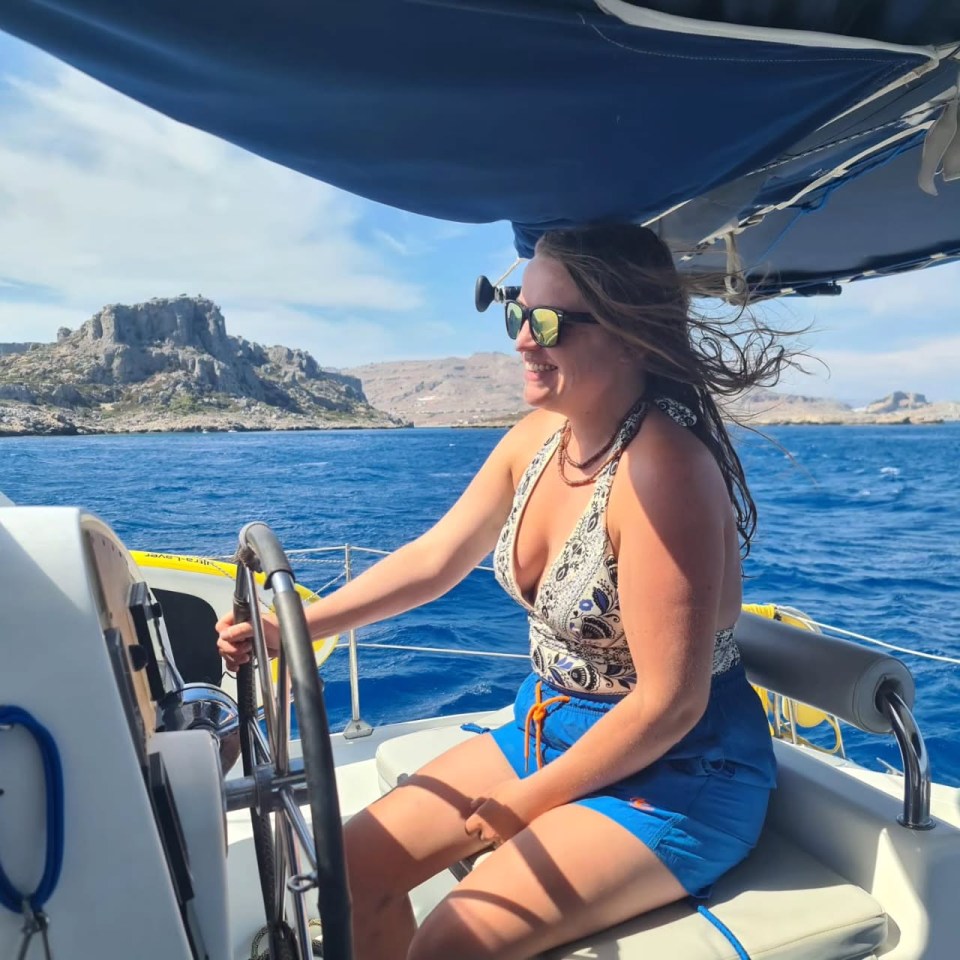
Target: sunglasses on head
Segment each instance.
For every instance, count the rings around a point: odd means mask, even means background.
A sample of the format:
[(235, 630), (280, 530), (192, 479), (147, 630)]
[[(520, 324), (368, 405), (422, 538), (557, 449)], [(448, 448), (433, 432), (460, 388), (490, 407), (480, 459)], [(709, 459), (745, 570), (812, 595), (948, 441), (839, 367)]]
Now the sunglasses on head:
[(553, 347), (559, 343), (561, 326), (564, 322), (597, 324), (593, 314), (568, 311), (542, 306), (527, 308), (515, 300), (506, 300), (505, 305), (505, 319), (508, 336), (515, 341), (525, 321), (529, 323), (531, 336), (538, 345), (544, 347)]

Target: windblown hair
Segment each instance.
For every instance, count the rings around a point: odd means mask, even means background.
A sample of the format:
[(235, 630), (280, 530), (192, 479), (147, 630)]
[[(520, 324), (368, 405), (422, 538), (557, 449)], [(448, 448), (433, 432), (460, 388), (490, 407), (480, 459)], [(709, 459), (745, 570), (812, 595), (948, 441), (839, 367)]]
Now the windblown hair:
[(721, 412), (722, 405), (729, 420), (740, 423), (724, 404), (752, 387), (775, 385), (785, 366), (796, 365), (792, 355), (781, 343), (784, 335), (761, 323), (744, 306), (730, 317), (714, 317), (694, 311), (692, 301), (705, 293), (716, 296), (717, 284), (699, 286), (681, 277), (668, 248), (652, 230), (636, 225), (607, 225), (577, 230), (556, 230), (543, 234), (535, 251), (564, 265), (597, 321), (630, 348), (642, 354), (647, 375), (646, 395), (651, 399), (671, 398), (690, 408), (698, 416), (693, 431), (708, 447), (721, 469), (736, 515), (743, 556), (748, 555), (758, 516), (742, 467)]

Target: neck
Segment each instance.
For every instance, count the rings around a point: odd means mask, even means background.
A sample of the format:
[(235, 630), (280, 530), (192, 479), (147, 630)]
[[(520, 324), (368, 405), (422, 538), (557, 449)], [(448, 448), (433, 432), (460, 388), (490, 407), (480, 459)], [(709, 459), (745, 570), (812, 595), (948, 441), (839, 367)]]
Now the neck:
[(592, 403), (568, 414), (571, 439), (570, 453), (576, 459), (582, 459), (593, 454), (603, 445), (607, 443), (644, 391), (645, 383), (642, 378), (615, 389), (610, 389)]

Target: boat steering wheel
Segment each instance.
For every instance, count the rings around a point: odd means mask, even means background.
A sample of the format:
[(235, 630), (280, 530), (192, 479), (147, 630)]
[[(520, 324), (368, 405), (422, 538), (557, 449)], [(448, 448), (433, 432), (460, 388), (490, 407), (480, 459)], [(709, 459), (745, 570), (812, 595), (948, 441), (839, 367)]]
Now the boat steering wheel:
[[(296, 591), (291, 566), (275, 535), (265, 523), (257, 522), (246, 525), (239, 535), (234, 613), (235, 622), (250, 622), (253, 629), (254, 658), (237, 669), (240, 742), (244, 777), (250, 784), (253, 837), (264, 904), (271, 960), (308, 960), (313, 954), (305, 897), (311, 889), (317, 888), (325, 960), (353, 960), (350, 908), (333, 753), (323, 695), (302, 603)], [(266, 586), (273, 590), (281, 644), (274, 681), (261, 625), (255, 573), (263, 573)], [(302, 744), (303, 772), (292, 770), (289, 758), (291, 684)], [(296, 791), (307, 785), (312, 825), (308, 826), (298, 805)], [(262, 732), (258, 719), (255, 672), (258, 676), (266, 733)], [(301, 869), (301, 853), (306, 859), (306, 869)]]

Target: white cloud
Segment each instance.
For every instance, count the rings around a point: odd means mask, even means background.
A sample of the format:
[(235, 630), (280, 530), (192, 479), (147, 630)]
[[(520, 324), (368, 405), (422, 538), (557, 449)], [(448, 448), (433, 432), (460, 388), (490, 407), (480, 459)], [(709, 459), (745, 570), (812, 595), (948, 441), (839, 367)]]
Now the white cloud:
[(373, 236), (389, 249), (402, 256), (407, 256), (416, 251), (409, 239), (402, 238), (395, 236), (387, 231), (380, 229), (373, 230)]
[(855, 313), (872, 317), (886, 317), (909, 318), (946, 311), (955, 312), (960, 285), (960, 265), (952, 263), (908, 273), (856, 282), (844, 286), (844, 291), (838, 302), (838, 313)]
[(402, 326), (391, 319), (380, 321), (346, 311), (321, 315), (285, 308), (248, 309), (242, 306), (226, 303), (223, 308), (229, 333), (268, 345), (277, 344), (305, 349), (324, 367), (342, 368), (389, 360), (423, 359), (454, 354), (460, 341), (457, 325), (425, 317), (405, 317)]
[(58, 325), (76, 326), (107, 302), (137, 302), (156, 296), (199, 293), (258, 312), (302, 308), (386, 312), (410, 310), (423, 302), (422, 290), (391, 268), (376, 249), (357, 240), (361, 203), (336, 189), (301, 176), (155, 113), (68, 68), (56, 64), (41, 83), (5, 78), (14, 96), (4, 109), (4, 136), (0, 151), (0, 268), (5, 290), (18, 283), (43, 289), (55, 303), (5, 304), (0, 312), (2, 335), (8, 339), (50, 339)]
[(846, 347), (862, 346), (872, 350), (882, 346), (907, 349), (921, 340), (947, 335), (955, 329), (956, 305), (960, 292), (960, 264), (950, 263), (888, 277), (879, 277), (845, 285), (840, 297), (786, 298), (778, 303), (779, 318), (788, 325), (814, 324), (809, 338)]
[(241, 306), (226, 304), (224, 310), (228, 333), (267, 345), (280, 344), (307, 350), (321, 366), (339, 368), (358, 365), (385, 359), (402, 348), (407, 335), (405, 326), (403, 331), (389, 324), (371, 321), (367, 318), (338, 313), (335, 317), (320, 317), (289, 308), (248, 309)]
[(73, 308), (41, 302), (8, 302), (0, 301), (0, 341), (35, 341), (44, 342), (53, 340), (59, 327), (76, 328), (91, 315), (91, 311), (84, 315)]
[(783, 392), (797, 392), (809, 395), (825, 395), (860, 403), (875, 399), (898, 389), (925, 393), (928, 400), (960, 401), (960, 335), (925, 342), (902, 350), (871, 352), (864, 350), (818, 350), (815, 355), (831, 370), (828, 376), (816, 365), (810, 365), (811, 377), (794, 374), (787, 376), (778, 388)]
[[(76, 327), (108, 302), (139, 302), (155, 296), (202, 293), (222, 305), (229, 331), (257, 341), (307, 348), (325, 365), (343, 366), (379, 360), (469, 353), (475, 350), (511, 349), (493, 312), (478, 320), (469, 307), (469, 289), (458, 287), (450, 304), (435, 292), (438, 287), (449, 297), (454, 268), (498, 278), (516, 257), (495, 228), (477, 228), (396, 212), (383, 219), (368, 204), (156, 114), (42, 55), (30, 52), (24, 56), (40, 80), (0, 78), (0, 340), (51, 340), (60, 326)], [(817, 329), (807, 337), (812, 353), (830, 364), (830, 379), (812, 363), (813, 376), (786, 378), (783, 390), (868, 400), (894, 389), (916, 389), (934, 398), (960, 399), (955, 318), (960, 282), (960, 265), (949, 266), (849, 285), (841, 298), (785, 301), (779, 319), (788, 327), (813, 319)], [(427, 276), (434, 273), (430, 296), (411, 276)], [(475, 234), (483, 240), (459, 245), (446, 242)], [(508, 282), (520, 282), (522, 270), (515, 271)]]
[(522, 282), (523, 270), (527, 261), (523, 260), (517, 265), (518, 254), (512, 246), (505, 246), (491, 253), (488, 262), (488, 277), (493, 282), (500, 279), (509, 269), (510, 273), (504, 283), (511, 285), (518, 285)]
[(960, 400), (960, 360), (957, 353), (956, 303), (960, 295), (960, 264), (947, 264), (895, 276), (876, 278), (845, 285), (841, 297), (789, 298), (765, 303), (756, 308), (761, 317), (780, 329), (796, 329), (813, 324), (801, 338), (810, 355), (803, 363), (810, 375), (788, 372), (777, 389), (814, 396), (825, 396), (856, 403), (867, 402), (899, 389), (923, 392), (931, 399)]

